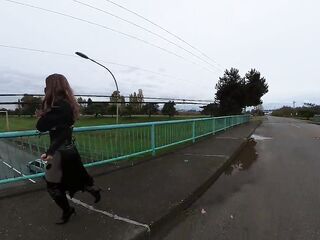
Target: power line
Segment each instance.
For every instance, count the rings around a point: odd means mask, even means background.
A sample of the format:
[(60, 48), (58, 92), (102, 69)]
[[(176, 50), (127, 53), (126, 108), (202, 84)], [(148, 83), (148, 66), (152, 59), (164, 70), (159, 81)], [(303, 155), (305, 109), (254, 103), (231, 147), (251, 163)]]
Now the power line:
[(139, 28), (161, 39), (183, 50), (188, 53), (204, 62), (213, 67), (216, 69), (221, 70), (220, 68), (212, 64), (206, 60), (202, 58), (185, 48), (166, 38), (161, 35), (150, 30), (140, 25), (128, 20), (110, 12), (104, 10), (100, 8), (95, 7), (86, 3), (76, 0), (71, 0), (74, 2), (82, 5), (100, 12), (102, 12), (113, 17)]
[[(73, 54), (62, 53), (58, 52), (45, 50), (32, 48), (23, 47), (8, 45), (0, 44), (0, 47), (12, 49), (28, 51), (43, 53), (51, 54), (55, 55), (71, 57), (79, 59), (79, 57), (78, 57)], [(142, 71), (158, 75), (168, 78), (172, 78), (173, 79), (186, 81), (188, 81), (181, 78), (168, 74), (161, 73), (143, 68), (142, 68), (135, 66), (117, 63), (115, 62), (106, 61), (100, 60), (103, 61), (105, 63), (117, 66), (123, 67), (127, 67), (136, 69)]]
[(0, 43), (0, 47), (13, 49), (29, 51), (44, 53), (52, 54), (57, 55), (70, 57), (74, 57), (78, 58), (76, 56), (69, 54), (62, 53), (51, 51), (44, 50), (38, 49), (29, 48), (23, 47), (13, 46), (1, 44)]
[(73, 19), (79, 21), (105, 29), (127, 37), (141, 42), (143, 43), (159, 49), (167, 53), (175, 56), (185, 61), (201, 67), (207, 70), (207, 71), (214, 72), (209, 69), (205, 67), (200, 65), (197, 63), (171, 51), (167, 49), (140, 38), (133, 35), (129, 34), (123, 32), (106, 26), (101, 24), (77, 17), (67, 14), (52, 10), (32, 5), (15, 1), (11, 0), (3, 0), (11, 3), (35, 9), (54, 14)]
[(121, 5), (110, 0), (104, 0), (120, 8), (125, 10), (148, 22), (166, 32), (172, 36), (176, 38), (186, 44), (193, 49), (199, 52), (200, 54), (209, 59), (213, 62), (221, 67), (222, 67), (220, 64), (213, 59), (211, 58), (206, 54), (202, 52), (202, 51), (190, 44), (182, 38), (173, 33), (156, 23), (146, 18), (140, 14)]
[[(152, 101), (140, 103), (136, 102), (132, 102), (126, 101), (122, 102), (106, 101), (92, 101), (91, 103), (109, 104), (123, 103), (132, 104), (164, 104), (168, 102), (160, 101)], [(35, 104), (31, 102), (16, 102), (12, 101), (10, 102), (0, 102), (0, 105), (18, 105), (18, 104), (22, 105)], [(204, 103), (200, 102), (175, 102), (175, 104), (180, 104), (197, 105), (204, 105)], [(77, 103), (82, 104), (88, 104), (88, 102), (84, 101), (80, 101)]]
[[(187, 102), (196, 102), (209, 103), (213, 101), (211, 100), (207, 100), (193, 99), (175, 98), (157, 97), (143, 97), (144, 99), (148, 99), (152, 100), (156, 99), (157, 100), (178, 101)], [(11, 93), (1, 94), (0, 92), (0, 97), (5, 97), (24, 96), (44, 97), (44, 94), (25, 94)], [(114, 96), (108, 95), (89, 94), (76, 94), (73, 96), (80, 97), (100, 97), (109, 98)], [(122, 96), (125, 98), (129, 98), (131, 96)]]

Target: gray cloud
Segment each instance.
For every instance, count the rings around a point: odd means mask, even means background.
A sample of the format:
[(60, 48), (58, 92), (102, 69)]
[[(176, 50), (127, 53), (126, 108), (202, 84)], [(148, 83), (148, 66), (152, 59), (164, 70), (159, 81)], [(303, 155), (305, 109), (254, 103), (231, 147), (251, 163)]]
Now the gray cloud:
[(153, 75), (149, 75), (151, 76), (146, 77), (146, 79), (151, 80), (153, 80), (157, 78), (157, 77)]
[(22, 72), (15, 70), (0, 70), (0, 85), (1, 93), (42, 93), (43, 91), (44, 85), (44, 81), (45, 77), (43, 76), (33, 74), (24, 72)]
[(135, 72), (140, 70), (134, 67), (127, 67), (126, 69), (118, 70), (118, 72), (126, 74), (130, 74)]

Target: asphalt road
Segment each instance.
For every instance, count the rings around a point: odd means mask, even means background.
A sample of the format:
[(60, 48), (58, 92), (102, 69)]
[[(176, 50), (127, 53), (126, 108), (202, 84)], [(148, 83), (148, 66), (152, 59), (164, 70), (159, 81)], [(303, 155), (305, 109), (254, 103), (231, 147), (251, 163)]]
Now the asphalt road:
[[(39, 158), (39, 157), (26, 151), (23, 147), (14, 144), (2, 139), (0, 139), (0, 179), (4, 179), (8, 178), (17, 177), (30, 174), (30, 170), (26, 167), (28, 162), (36, 159)], [(1, 189), (9, 186), (0, 185), (0, 189)], [(30, 182), (26, 179), (26, 183)]]
[(198, 201), (182, 214), (162, 228), (152, 239), (174, 240), (179, 239), (187, 240), (191, 239), (204, 240), (208, 239), (227, 240), (255, 240), (274, 239), (307, 240), (320, 239), (320, 126), (306, 123), (302, 121), (282, 118), (268, 117), (255, 133), (255, 138), (240, 155), (233, 164), (218, 180)]

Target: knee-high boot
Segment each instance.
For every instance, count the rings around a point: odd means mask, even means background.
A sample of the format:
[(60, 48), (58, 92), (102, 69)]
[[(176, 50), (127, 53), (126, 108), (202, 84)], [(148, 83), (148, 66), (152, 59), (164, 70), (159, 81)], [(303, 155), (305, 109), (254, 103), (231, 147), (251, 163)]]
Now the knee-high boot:
[(59, 224), (63, 224), (69, 221), (70, 218), (73, 213), (75, 213), (75, 209), (72, 207), (70, 207), (65, 191), (61, 188), (60, 184), (52, 183), (47, 183), (47, 187), (49, 194), (51, 197), (60, 208), (62, 209), (63, 213), (61, 219), (62, 220), (56, 223)]

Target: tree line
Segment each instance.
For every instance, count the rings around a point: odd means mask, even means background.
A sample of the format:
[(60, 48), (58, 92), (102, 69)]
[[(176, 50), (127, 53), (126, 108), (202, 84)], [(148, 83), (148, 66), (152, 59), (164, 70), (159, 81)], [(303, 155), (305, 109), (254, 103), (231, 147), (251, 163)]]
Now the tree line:
[(314, 117), (316, 115), (320, 115), (320, 105), (318, 105), (311, 103), (303, 103), (305, 104), (301, 107), (300, 107), (292, 108), (294, 107), (285, 106), (279, 109), (275, 110), (272, 111), (272, 116), (285, 117), (296, 117), (306, 119), (310, 119)]
[[(161, 111), (159, 104), (155, 103), (151, 103), (145, 102), (142, 89), (138, 89), (138, 92), (134, 92), (131, 94), (129, 96), (128, 102), (125, 101), (125, 97), (121, 95), (116, 91), (113, 92), (109, 99), (109, 102), (94, 102), (91, 98), (85, 99), (81, 97), (77, 98), (77, 100), (80, 106), (80, 113), (83, 115), (94, 115), (97, 117), (103, 115), (116, 115), (117, 103), (119, 104), (119, 116), (131, 116), (135, 114), (142, 114), (147, 115), (150, 117), (153, 115), (160, 114), (167, 115), (171, 117), (178, 113), (175, 107), (174, 101), (169, 101), (163, 105)], [(15, 110), (9, 110), (9, 114), (20, 115), (28, 115), (33, 116), (36, 110), (41, 107), (42, 99), (41, 97), (36, 97), (31, 95), (25, 94), (22, 98), (18, 100), (17, 106)], [(3, 108), (2, 110), (8, 110)]]
[(177, 114), (174, 101), (170, 101), (166, 102), (161, 110), (159, 104), (155, 103), (149, 103), (144, 101), (144, 97), (142, 89), (138, 89), (137, 93), (135, 92), (129, 95), (129, 101), (127, 102), (125, 101), (125, 97), (120, 95), (117, 91), (113, 92), (110, 98), (110, 102), (103, 103), (93, 102), (90, 97), (87, 101), (81, 98), (76, 99), (81, 103), (81, 113), (88, 115), (93, 115), (97, 116), (102, 115), (116, 115), (117, 103), (119, 104), (119, 112), (120, 116), (126, 116), (139, 115), (141, 114), (150, 116), (162, 113), (163, 115), (167, 115), (171, 117)]

